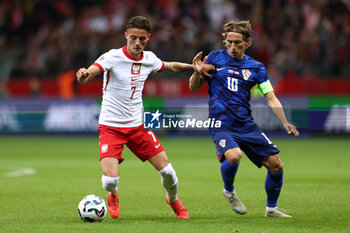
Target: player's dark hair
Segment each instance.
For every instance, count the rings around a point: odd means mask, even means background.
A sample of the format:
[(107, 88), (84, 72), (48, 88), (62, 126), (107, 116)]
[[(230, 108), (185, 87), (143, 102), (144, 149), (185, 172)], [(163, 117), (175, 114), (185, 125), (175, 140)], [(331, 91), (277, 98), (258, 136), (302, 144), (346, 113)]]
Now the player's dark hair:
[(225, 24), (224, 27), (222, 34), (222, 35), (224, 39), (224, 45), (225, 43), (226, 37), (229, 32), (234, 32), (242, 34), (244, 40), (247, 41), (251, 41), (252, 35), (252, 29), (251, 24), (249, 20), (245, 20), (241, 21), (232, 20)]
[(150, 23), (148, 19), (142, 16), (134, 16), (136, 17), (131, 18), (127, 24), (126, 26), (126, 30), (130, 29), (131, 28), (143, 29), (146, 30), (149, 34), (151, 31), (151, 27)]

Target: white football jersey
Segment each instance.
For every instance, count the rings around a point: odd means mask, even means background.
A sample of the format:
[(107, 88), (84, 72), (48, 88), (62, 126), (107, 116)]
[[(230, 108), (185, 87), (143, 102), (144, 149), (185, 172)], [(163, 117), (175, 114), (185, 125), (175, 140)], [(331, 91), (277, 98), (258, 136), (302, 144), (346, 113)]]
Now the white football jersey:
[(128, 53), (125, 47), (118, 49), (112, 49), (98, 58), (94, 64), (99, 67), (101, 73), (103, 73), (103, 98), (99, 120), (99, 124), (115, 127), (135, 127), (143, 124), (143, 110), (142, 93), (145, 81), (151, 72), (161, 72), (164, 68), (164, 63), (152, 52), (148, 51), (144, 51), (142, 56), (137, 60), (133, 59)]

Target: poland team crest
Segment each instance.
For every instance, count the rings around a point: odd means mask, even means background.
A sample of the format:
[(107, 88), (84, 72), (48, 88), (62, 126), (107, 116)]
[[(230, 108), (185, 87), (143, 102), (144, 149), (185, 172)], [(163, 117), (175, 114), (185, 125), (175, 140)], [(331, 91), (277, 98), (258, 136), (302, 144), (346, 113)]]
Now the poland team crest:
[(251, 73), (249, 69), (242, 69), (242, 72), (244, 80), (247, 80), (251, 75)]
[(131, 69), (131, 74), (135, 75), (139, 75), (140, 73), (141, 68), (141, 64), (139, 63), (133, 63)]

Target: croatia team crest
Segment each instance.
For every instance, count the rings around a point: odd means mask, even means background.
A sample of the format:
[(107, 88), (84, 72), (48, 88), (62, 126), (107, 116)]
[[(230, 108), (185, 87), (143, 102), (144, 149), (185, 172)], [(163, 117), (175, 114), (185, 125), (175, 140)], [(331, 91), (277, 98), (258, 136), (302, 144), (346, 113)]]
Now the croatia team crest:
[(221, 139), (219, 143), (220, 146), (224, 148), (226, 145), (226, 139)]
[(133, 63), (132, 66), (131, 70), (131, 74), (135, 75), (139, 75), (140, 73), (141, 68), (141, 64), (139, 63)]
[(251, 75), (251, 71), (250, 73), (249, 69), (242, 69), (242, 72), (244, 80), (247, 80)]

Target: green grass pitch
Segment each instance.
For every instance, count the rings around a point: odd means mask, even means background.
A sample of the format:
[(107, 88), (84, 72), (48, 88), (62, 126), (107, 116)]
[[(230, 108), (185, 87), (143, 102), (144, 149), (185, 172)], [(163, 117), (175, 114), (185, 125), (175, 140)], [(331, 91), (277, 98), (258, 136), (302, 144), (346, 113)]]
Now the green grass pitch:
[(278, 205), (294, 217), (290, 219), (268, 219), (264, 217), (266, 195), (264, 190), (265, 168), (258, 169), (244, 156), (238, 171), (235, 184), (237, 192), (247, 208), (248, 214), (241, 216), (233, 212), (222, 195), (222, 183), (214, 145), (209, 137), (201, 138), (160, 138), (175, 169), (180, 180), (179, 193), (180, 199), (187, 208), (192, 218), (188, 220), (176, 219), (174, 214), (165, 201), (165, 192), (161, 185), (159, 175), (148, 162), (142, 164), (127, 148), (124, 153), (125, 161), (120, 168), (121, 172), (119, 191), (121, 213), (119, 219), (112, 219), (109, 215), (100, 223), (86, 223), (81, 220), (77, 212), (77, 206), (82, 197), (89, 194), (101, 195), (106, 201), (106, 194), (101, 185), (101, 171), (98, 159), (98, 136), (79, 137), (69, 136), (0, 136), (0, 232), (51, 232), (134, 232), (221, 232), (350, 232), (350, 167), (349, 138), (289, 138), (273, 139), (274, 143), (281, 149), (280, 156), (285, 165), (284, 184)]

